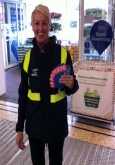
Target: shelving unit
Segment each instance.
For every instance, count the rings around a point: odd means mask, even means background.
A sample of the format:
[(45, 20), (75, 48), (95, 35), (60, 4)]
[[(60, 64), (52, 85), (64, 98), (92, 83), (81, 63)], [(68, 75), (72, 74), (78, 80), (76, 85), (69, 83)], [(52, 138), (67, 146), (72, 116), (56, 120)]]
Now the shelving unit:
[(57, 39), (57, 41), (60, 45), (61, 43), (58, 42), (59, 31), (62, 30), (62, 26), (61, 19), (62, 14), (60, 13), (52, 12), (51, 15), (51, 27), (50, 36), (51, 36), (55, 35)]
[(33, 47), (32, 44), (32, 38), (28, 38), (25, 43), (24, 45), (20, 46), (18, 46), (18, 54), (19, 66), (21, 67), (22, 62), (26, 53)]

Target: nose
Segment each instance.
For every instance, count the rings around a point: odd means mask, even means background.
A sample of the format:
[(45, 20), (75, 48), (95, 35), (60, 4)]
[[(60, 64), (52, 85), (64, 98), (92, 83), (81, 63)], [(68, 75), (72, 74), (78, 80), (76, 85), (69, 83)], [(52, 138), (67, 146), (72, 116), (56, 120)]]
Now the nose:
[(39, 24), (39, 30), (42, 30), (43, 29), (43, 25), (41, 24)]

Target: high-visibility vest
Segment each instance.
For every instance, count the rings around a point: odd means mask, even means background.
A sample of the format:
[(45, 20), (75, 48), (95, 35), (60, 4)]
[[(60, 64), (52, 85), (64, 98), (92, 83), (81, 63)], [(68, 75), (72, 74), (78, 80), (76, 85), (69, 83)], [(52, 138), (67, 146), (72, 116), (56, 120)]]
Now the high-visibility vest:
[[(66, 96), (65, 90), (61, 90), (59, 87), (58, 92), (57, 94), (51, 94), (50, 97), (50, 101), (51, 103), (55, 103), (65, 98)], [(40, 93), (35, 93), (35, 92), (33, 93), (29, 88), (28, 91), (28, 95), (27, 95), (30, 100), (35, 101), (41, 101)], [(30, 60), (30, 58), (31, 50), (29, 50), (26, 55), (24, 60), (23, 67), (24, 71), (28, 73), (28, 68)], [(61, 47), (61, 64), (64, 63), (62, 64), (66, 64), (67, 56), (67, 52), (65, 48)], [(29, 80), (28, 81), (29, 83)]]

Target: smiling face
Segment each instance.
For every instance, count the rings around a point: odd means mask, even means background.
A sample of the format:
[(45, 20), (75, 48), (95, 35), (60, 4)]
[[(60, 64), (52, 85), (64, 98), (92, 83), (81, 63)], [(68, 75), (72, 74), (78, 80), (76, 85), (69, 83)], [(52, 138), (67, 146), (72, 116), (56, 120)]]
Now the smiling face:
[(49, 22), (48, 17), (43, 14), (39, 12), (36, 12), (33, 16), (32, 28), (37, 42), (37, 44), (39, 47), (43, 47), (44, 44), (48, 42), (49, 42), (49, 38), (50, 24)]

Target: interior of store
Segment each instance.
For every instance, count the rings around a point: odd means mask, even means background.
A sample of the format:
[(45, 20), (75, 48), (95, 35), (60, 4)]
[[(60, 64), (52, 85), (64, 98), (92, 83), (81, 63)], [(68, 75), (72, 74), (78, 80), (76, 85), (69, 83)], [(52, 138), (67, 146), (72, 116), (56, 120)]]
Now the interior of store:
[[(58, 43), (67, 48), (70, 52), (73, 62), (75, 62), (80, 59), (98, 61), (113, 61), (113, 54), (112, 52), (114, 48), (111, 43), (112, 51), (110, 47), (99, 56), (99, 55), (91, 43), (89, 36), (89, 32), (94, 23), (99, 20), (107, 20), (114, 29), (112, 19), (115, 11), (111, 9), (115, 2), (111, 1), (111, 5), (109, 0), (102, 0), (101, 2), (93, 1), (93, 3), (89, 3), (89, 0), (79, 1), (81, 0), (64, 0), (60, 3), (53, 3), (53, 0), (47, 1), (48, 0), (36, 1), (35, 0), (31, 2), (26, 0), (21, 1), (17, 0), (16, 2), (8, 1), (0, 1), (0, 9), (2, 36), (3, 55), (4, 61), (4, 65), (6, 69), (12, 66), (21, 62), (25, 53), (29, 48), (23, 52), (23, 56), (19, 57), (23, 50), (20, 50), (20, 46), (26, 45), (28, 38), (33, 38), (33, 32), (31, 26), (31, 13), (36, 5), (39, 3), (46, 5), (49, 7), (51, 14), (58, 15), (60, 17), (52, 17), (52, 29), (49, 35), (51, 36), (54, 35), (57, 37), (57, 43)], [(84, 42), (90, 42), (90, 52), (86, 53), (84, 51)]]
[[(50, 10), (52, 19), (52, 30), (49, 35), (55, 35), (57, 39), (57, 44), (59, 44), (66, 48), (70, 53), (73, 64), (74, 71), (80, 87), (78, 92), (68, 98), (69, 110), (68, 120), (70, 133), (69, 136), (76, 140), (78, 140), (77, 145), (72, 143), (68, 143), (67, 148), (63, 151), (68, 154), (64, 157), (64, 163), (67, 164), (71, 164), (73, 156), (77, 163), (81, 165), (86, 164), (106, 164), (110, 165), (115, 163), (115, 114), (114, 102), (115, 94), (115, 62), (114, 36), (115, 22), (115, 0), (103, 0), (99, 1), (95, 0), (92, 1), (88, 0), (58, 0), (57, 2), (45, 0), (31, 0), (33, 1), (25, 0), (0, 0), (0, 16), (1, 20), (0, 29), (1, 27), (0, 36), (0, 48), (1, 46), (0, 55), (0, 98), (1, 98), (6, 91), (6, 88), (10, 88), (10, 93), (17, 103), (4, 100), (0, 100), (0, 107), (2, 119), (0, 119), (0, 124), (3, 120), (16, 122), (17, 118), (17, 112), (18, 108), (16, 90), (14, 90), (16, 83), (20, 81), (18, 78), (12, 79), (11, 74), (11, 69), (16, 77), (17, 71), (20, 75), (20, 66), (27, 51), (32, 47), (31, 40), (34, 36), (32, 31), (31, 22), (31, 13), (37, 4), (40, 3), (48, 6)], [(90, 35), (89, 35), (92, 28), (99, 21), (106, 21), (112, 29), (113, 38), (107, 48), (102, 51), (101, 56), (92, 43)], [(11, 165), (14, 160), (17, 153), (18, 152), (17, 159), (20, 153), (17, 150), (11, 158)], [(22, 159), (18, 159), (14, 165), (18, 162), (24, 164)], [(26, 147), (26, 156), (29, 157), (29, 155)], [(25, 157), (23, 153), (21, 153), (25, 160)], [(26, 140), (26, 144), (28, 148), (28, 144)], [(8, 151), (6, 155), (10, 155)], [(9, 131), (10, 124), (9, 124), (8, 131)], [(69, 161), (68, 162), (65, 158), (66, 157)], [(5, 96), (8, 97), (6, 92)], [(68, 150), (69, 146), (71, 151)], [(7, 82), (4, 82), (6, 78)], [(4, 151), (6, 151), (3, 147)]]
[[(107, 21), (112, 28), (113, 35), (114, 33), (114, 18), (115, 12), (114, 13), (115, 0), (101, 0), (101, 2), (94, 0), (93, 3), (89, 3), (89, 0), (64, 0), (59, 3), (53, 3), (53, 0), (49, 2), (47, 0), (37, 1), (33, 0), (32, 2), (25, 0), (16, 0), (12, 1), (6, 0), (4, 1), (0, 1), (0, 11), (1, 25), (0, 23), (1, 29), (1, 44), (2, 50), (1, 48), (0, 58), (3, 59), (3, 64), (0, 65), (1, 75), (4, 84), (5, 84), (5, 80), (4, 70), (16, 65), (20, 66), (24, 57), (26, 53), (32, 46), (30, 41), (33, 37), (33, 34), (31, 24), (31, 13), (37, 4), (40, 3), (48, 6), (50, 10), (52, 17), (52, 30), (49, 35), (55, 35), (57, 39), (57, 43), (65, 47), (70, 53), (73, 64), (80, 60), (103, 62), (114, 62), (114, 36), (110, 45), (103, 51), (101, 55), (97, 51), (92, 44), (89, 35), (90, 31), (95, 23), (101, 20)], [(3, 84), (2, 93), (5, 91), (5, 86)], [(91, 45), (87, 48), (85, 44)]]

